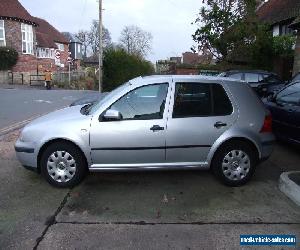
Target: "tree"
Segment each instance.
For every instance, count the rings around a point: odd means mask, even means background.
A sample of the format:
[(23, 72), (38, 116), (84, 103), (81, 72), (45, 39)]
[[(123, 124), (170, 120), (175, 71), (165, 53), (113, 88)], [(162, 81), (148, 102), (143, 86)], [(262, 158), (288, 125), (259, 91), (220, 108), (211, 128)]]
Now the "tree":
[(127, 26), (122, 30), (121, 35), (119, 41), (121, 46), (130, 54), (132, 54), (142, 58), (145, 58), (151, 51), (152, 42), (153, 38), (151, 33), (148, 32), (143, 30), (137, 26), (131, 25), (133, 26)]
[[(93, 20), (90, 31), (89, 30), (88, 37), (88, 43), (91, 49), (93, 55), (95, 55), (98, 53), (99, 49), (99, 25), (97, 20)], [(110, 46), (112, 42), (111, 41), (111, 37), (109, 32), (108, 29), (107, 29), (103, 27), (103, 38), (102, 36), (103, 42), (103, 48), (106, 48)]]
[(199, 27), (193, 35), (193, 39), (198, 43), (198, 50), (209, 49), (216, 58), (222, 61), (231, 61), (233, 57), (238, 57), (240, 52), (244, 52), (248, 50), (251, 45), (256, 41), (256, 32), (258, 32), (258, 22), (255, 13), (256, 0), (202, 0), (206, 4), (201, 8), (199, 16), (196, 20), (195, 23), (199, 24)]
[(18, 60), (18, 53), (15, 49), (8, 47), (0, 47), (0, 70), (8, 70), (15, 66)]
[(110, 91), (118, 86), (123, 83), (131, 79), (140, 76), (153, 74), (154, 70), (153, 64), (135, 55), (130, 54), (122, 48), (116, 48), (110, 47), (104, 51), (104, 59), (103, 63), (104, 71), (104, 78), (103, 76), (104, 87), (103, 85), (105, 91)]
[(87, 56), (88, 49), (89, 45), (89, 41), (88, 36), (89, 32), (85, 30), (81, 30), (75, 35), (78, 40), (82, 43), (83, 53), (83, 57), (86, 58)]
[(275, 36), (273, 39), (273, 49), (274, 53), (276, 56), (287, 57), (293, 57), (294, 55), (294, 51), (293, 47), (295, 46), (296, 42), (296, 37), (293, 35), (289, 34), (287, 35)]

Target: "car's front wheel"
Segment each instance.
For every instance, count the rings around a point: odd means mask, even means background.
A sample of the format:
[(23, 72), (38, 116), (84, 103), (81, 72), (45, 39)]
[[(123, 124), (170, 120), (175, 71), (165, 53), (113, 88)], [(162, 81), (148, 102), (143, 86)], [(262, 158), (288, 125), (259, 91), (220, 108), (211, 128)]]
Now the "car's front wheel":
[(46, 148), (42, 154), (41, 161), (41, 173), (50, 184), (57, 187), (72, 187), (80, 183), (83, 179), (87, 171), (87, 167), (86, 162), (80, 150), (76, 146), (71, 143), (67, 142), (58, 142), (50, 145)]
[(225, 184), (231, 186), (239, 186), (244, 184), (249, 181), (253, 174), (257, 163), (257, 158), (256, 153), (252, 146), (245, 142), (241, 141), (235, 141), (227, 144), (221, 147), (217, 152), (212, 162), (212, 169), (217, 178), (221, 180)]

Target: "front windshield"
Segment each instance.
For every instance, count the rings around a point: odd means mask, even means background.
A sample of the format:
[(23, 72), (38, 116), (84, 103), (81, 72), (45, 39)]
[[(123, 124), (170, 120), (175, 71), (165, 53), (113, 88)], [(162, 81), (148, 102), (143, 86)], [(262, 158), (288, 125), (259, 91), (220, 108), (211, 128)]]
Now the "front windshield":
[(101, 99), (97, 102), (94, 103), (89, 109), (89, 114), (92, 114), (98, 110), (102, 105), (104, 103), (108, 100), (112, 98), (113, 96), (118, 95), (118, 93), (124, 90), (129, 84), (129, 82), (123, 84), (112, 91), (108, 94), (102, 99)]
[(300, 82), (291, 85), (287, 87), (278, 93), (276, 97), (277, 97), (277, 102), (294, 104), (298, 104), (299, 103), (300, 95)]
[(296, 81), (300, 81), (300, 73), (297, 74), (297, 76), (296, 74), (292, 80), (292, 82)]

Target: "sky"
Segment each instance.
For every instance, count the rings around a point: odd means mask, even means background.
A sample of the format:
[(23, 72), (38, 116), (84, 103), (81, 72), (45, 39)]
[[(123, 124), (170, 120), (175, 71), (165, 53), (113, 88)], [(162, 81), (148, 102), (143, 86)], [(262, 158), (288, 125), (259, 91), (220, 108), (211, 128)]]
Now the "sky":
[[(186, 51), (190, 51), (191, 46), (194, 44), (191, 36), (198, 27), (191, 24), (196, 18), (200, 8), (202, 1), (198, 0), (103, 0), (103, 24), (110, 32), (113, 42), (117, 43), (123, 28), (128, 25), (136, 25), (147, 31), (152, 33), (153, 37), (152, 52), (147, 59), (153, 62), (160, 59), (166, 59), (172, 56), (179, 56)], [(64, 31), (75, 33), (82, 29), (89, 29), (93, 19), (98, 19), (98, 0), (19, 0), (31, 15), (43, 18), (45, 19), (61, 32)]]

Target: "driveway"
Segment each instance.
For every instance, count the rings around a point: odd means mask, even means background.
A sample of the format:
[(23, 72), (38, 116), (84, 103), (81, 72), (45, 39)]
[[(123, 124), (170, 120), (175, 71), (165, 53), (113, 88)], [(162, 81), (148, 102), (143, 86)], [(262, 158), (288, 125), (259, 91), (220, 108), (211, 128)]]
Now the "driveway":
[(15, 158), (13, 146), (19, 131), (0, 137), (0, 246), (5, 249), (104, 249), (239, 249), (239, 234), (296, 234), (299, 241), (300, 233), (300, 209), (278, 190), (278, 180), (281, 172), (289, 170), (299, 170), (300, 157), (299, 148), (283, 144), (278, 144), (270, 160), (259, 166), (253, 179), (248, 185), (237, 188), (224, 187), (207, 171), (155, 172), (90, 174), (82, 184), (72, 189), (57, 189), (48, 185), (41, 176), (23, 169)]

